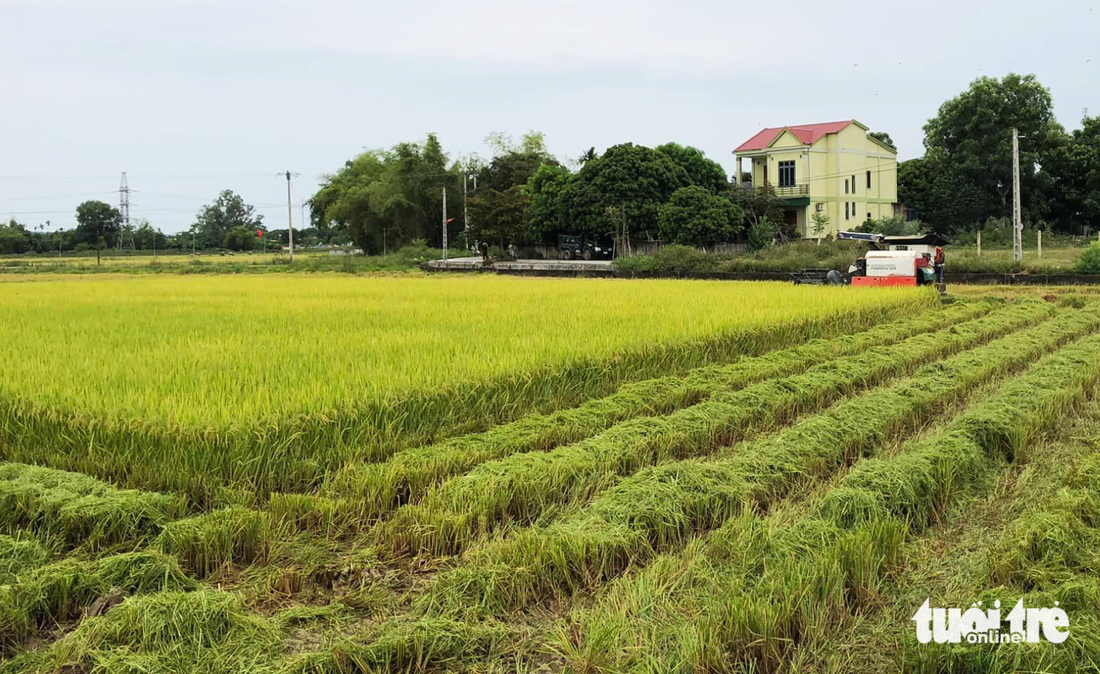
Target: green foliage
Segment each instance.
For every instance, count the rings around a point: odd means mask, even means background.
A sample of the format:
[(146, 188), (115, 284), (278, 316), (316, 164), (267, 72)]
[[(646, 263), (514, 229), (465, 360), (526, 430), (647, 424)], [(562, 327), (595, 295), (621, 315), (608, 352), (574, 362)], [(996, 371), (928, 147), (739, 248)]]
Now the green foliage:
[(896, 148), (895, 144), (890, 136), (887, 132), (876, 131), (868, 132), (868, 136), (877, 140), (891, 147)]
[(776, 228), (768, 218), (762, 218), (750, 227), (748, 234), (748, 243), (751, 250), (755, 251), (759, 251), (774, 245), (776, 236)]
[(680, 189), (673, 193), (669, 201), (659, 208), (659, 228), (661, 239), (667, 242), (689, 246), (710, 246), (732, 240), (742, 227), (740, 210), (724, 196), (712, 192), (703, 186), (694, 185)]
[(712, 194), (720, 194), (726, 192), (731, 186), (723, 168), (716, 162), (707, 158), (702, 151), (690, 146), (683, 146), (670, 142), (655, 148), (656, 151), (666, 155), (685, 171), (691, 186), (697, 186), (707, 190)]
[(245, 611), (233, 594), (215, 590), (202, 590), (193, 592), (168, 591), (152, 595), (130, 598), (103, 616), (85, 620), (75, 631), (38, 653), (29, 653), (23, 658), (36, 666), (30, 671), (191, 672), (201, 671), (216, 674), (235, 674), (241, 672), (270, 672), (280, 643), (280, 632), (275, 623)]
[(36, 539), (22, 535), (14, 537), (0, 534), (0, 586), (10, 584), (16, 576), (25, 571), (43, 565), (49, 558), (49, 551), (40, 544)]
[(1025, 139), (1019, 144), (1024, 221), (1049, 221), (1062, 231), (1077, 232), (1084, 223), (1100, 227), (1100, 138), (1100, 122), (1084, 120), (1082, 129), (1069, 136), (1055, 120), (1050, 92), (1032, 75), (1011, 74), (1001, 79), (983, 77), (973, 81), (968, 89), (942, 105), (938, 113), (925, 127), (925, 158), (906, 161), (899, 166), (899, 201), (917, 209), (922, 219), (942, 232), (960, 231), (992, 217), (1006, 217), (1011, 214), (1012, 158), (1011, 129), (1015, 127)]
[(83, 474), (15, 463), (0, 463), (0, 528), (8, 530), (28, 528), (45, 536), (57, 536), (68, 543), (97, 549), (105, 545), (127, 541), (137, 541), (158, 531), (163, 524), (182, 513), (183, 503), (178, 497), (164, 494), (119, 489)]
[(257, 238), (256, 233), (257, 230), (248, 229), (243, 226), (233, 226), (226, 234), (222, 242), (222, 247), (234, 251), (248, 251), (253, 249)]
[(811, 217), (811, 232), (813, 236), (820, 239), (822, 237), (829, 231), (829, 225), (830, 221), (828, 216), (825, 212), (820, 212), (815, 210)]
[(527, 213), (530, 200), (525, 190), (520, 185), (513, 185), (502, 192), (492, 188), (486, 189), (479, 188), (477, 194), (469, 199), (468, 208), (471, 223), (469, 228), (470, 236), (481, 241), (498, 242), (502, 247), (507, 243), (520, 241), (524, 235), (527, 223)]
[(876, 233), (888, 236), (911, 235), (916, 235), (919, 231), (919, 224), (915, 221), (906, 221), (903, 216), (897, 215), (891, 217), (874, 220), (867, 220), (853, 230), (857, 232)]
[[(750, 231), (755, 226), (766, 220), (772, 223), (783, 223), (783, 202), (776, 193), (775, 189), (771, 184), (753, 189), (747, 189), (743, 187), (732, 188), (729, 194), (733, 203), (741, 208), (745, 222)], [(787, 238), (795, 238), (791, 236)]]
[(76, 216), (77, 226), (73, 233), (73, 242), (96, 246), (102, 241), (107, 247), (115, 245), (121, 226), (121, 214), (117, 209), (101, 201), (92, 200), (81, 203), (76, 210)]
[[(210, 249), (222, 247), (231, 241), (244, 247), (242, 230), (249, 233), (254, 237), (256, 231), (262, 228), (262, 215), (256, 215), (252, 206), (245, 203), (241, 197), (230, 190), (222, 191), (214, 202), (203, 207), (196, 216), (196, 221), (191, 230), (195, 236), (197, 248)], [(231, 240), (229, 236), (234, 230), (238, 231)]]
[(1100, 243), (1093, 242), (1081, 255), (1075, 266), (1075, 272), (1085, 274), (1100, 274)]
[(8, 224), (0, 224), (0, 254), (5, 255), (22, 254), (31, 250), (33, 246), (32, 236), (23, 225), (12, 218)]
[(174, 560), (154, 552), (132, 552), (105, 557), (92, 563), (70, 559), (31, 569), (18, 575), (11, 586), (0, 586), (0, 652), (20, 644), (38, 630), (77, 618), (83, 609), (110, 592), (122, 593), (121, 596), (171, 590), (192, 590), (198, 584), (185, 575)]
[(570, 227), (565, 218), (562, 195), (571, 178), (571, 174), (566, 167), (554, 164), (542, 164), (529, 179), (525, 188), (530, 201), (528, 213), (531, 239), (555, 244), (559, 234), (568, 233)]
[(448, 191), (448, 215), (455, 214), (455, 220), (449, 226), (450, 237), (462, 230), (462, 166), (447, 166), (447, 159), (436, 136), (430, 133), (424, 143), (400, 143), (389, 150), (370, 150), (349, 161), (334, 175), (327, 177), (310, 202), (315, 221), (327, 227), (330, 223), (346, 231), (358, 247), (369, 254), (386, 253), (417, 239), (424, 240), (437, 247), (442, 247), (443, 189)]
[(658, 230), (658, 212), (660, 205), (666, 202), (676, 190), (691, 184), (687, 172), (667, 155), (649, 148), (628, 143), (610, 147), (602, 156), (586, 163), (571, 179), (560, 194), (564, 222), (569, 223), (576, 233), (607, 235), (615, 231), (621, 220), (618, 209), (625, 208), (627, 224), (632, 239), (642, 240), (655, 238)]
[(185, 567), (204, 577), (212, 574), (230, 563), (246, 565), (265, 558), (268, 552), (272, 536), (271, 518), (267, 513), (236, 507), (231, 507), (176, 521), (165, 526), (156, 543), (160, 549), (178, 558)]

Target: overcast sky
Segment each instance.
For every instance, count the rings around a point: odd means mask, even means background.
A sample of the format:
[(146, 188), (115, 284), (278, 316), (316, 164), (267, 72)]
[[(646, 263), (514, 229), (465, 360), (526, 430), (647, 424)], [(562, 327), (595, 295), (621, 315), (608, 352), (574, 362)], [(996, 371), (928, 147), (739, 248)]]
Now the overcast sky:
[(1100, 114), (1100, 0), (870, 2), (768, 2), (612, 0), (483, 0), (380, 2), (373, 0), (172, 0), (0, 0), (0, 218), (71, 228), (77, 203), (93, 197), (117, 204), (120, 172), (128, 172), (133, 213), (169, 233), (189, 228), (199, 207), (227, 187), (258, 207), (270, 227), (286, 227), (286, 184), (274, 174), (288, 168), (301, 174), (294, 183), (295, 221), (322, 174), (334, 171), (363, 148), (385, 147), (435, 131), (451, 157), (472, 152), (489, 155), (483, 140), (491, 130), (520, 135), (530, 128), (545, 132), (550, 150), (562, 159), (627, 141), (649, 145), (672, 141), (697, 146), (732, 172), (731, 150), (763, 127), (854, 118), (893, 137), (902, 159), (923, 155), (922, 126), (944, 100), (960, 92), (977, 76), (1034, 73), (1053, 93), (1058, 119), (1068, 128), (1078, 128), (1083, 108)]

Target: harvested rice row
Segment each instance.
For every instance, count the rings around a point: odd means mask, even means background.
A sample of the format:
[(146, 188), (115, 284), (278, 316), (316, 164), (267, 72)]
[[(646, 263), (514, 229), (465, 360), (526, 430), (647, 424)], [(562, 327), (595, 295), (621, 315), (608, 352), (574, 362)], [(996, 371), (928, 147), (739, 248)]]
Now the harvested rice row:
[(0, 530), (8, 531), (28, 529), (45, 538), (57, 537), (69, 545), (81, 545), (93, 550), (112, 544), (131, 541), (136, 543), (159, 529), (166, 522), (183, 514), (184, 506), (182, 499), (159, 493), (120, 489), (83, 474), (15, 463), (0, 463)]
[(843, 402), (771, 437), (741, 445), (731, 457), (717, 461), (685, 460), (643, 470), (614, 487), (580, 513), (541, 529), (529, 529), (474, 550), (471, 563), (441, 575), (427, 600), (443, 611), (480, 605), (497, 614), (525, 606), (554, 594), (590, 590), (665, 550), (682, 545), (690, 536), (712, 529), (754, 507), (763, 509), (808, 481), (819, 480), (857, 456), (870, 452), (884, 439), (916, 427), (930, 417), (942, 403), (958, 397), (990, 377), (1021, 366), (1068, 339), (1100, 328), (1100, 317), (1092, 312), (1076, 312), (920, 369), (912, 378)]
[[(768, 529), (758, 517), (735, 518), (691, 553), (705, 552), (688, 573), (695, 579), (677, 578), (677, 568), (667, 560), (612, 592), (586, 620), (585, 638), (597, 640), (611, 622), (633, 634), (650, 656), (658, 652), (673, 665), (669, 671), (688, 671), (738, 663), (753, 671), (777, 671), (791, 656), (791, 646), (824, 630), (863, 606), (876, 594), (884, 572), (892, 566), (905, 537), (940, 516), (949, 502), (1020, 451), (1052, 424), (1084, 402), (1100, 380), (1100, 336), (1091, 335), (1049, 356), (949, 423), (942, 431), (904, 447), (897, 456), (859, 462), (838, 486), (812, 505), (812, 514), (794, 526)], [(614, 671), (634, 671), (647, 655), (631, 650), (631, 639), (616, 646)], [(660, 624), (635, 612), (647, 595), (664, 604)], [(651, 593), (662, 582), (658, 573), (666, 574), (663, 582), (684, 587), (678, 598), (660, 599)]]
[[(976, 572), (951, 586), (961, 606), (980, 599), (987, 608), (1000, 600), (1003, 615), (1021, 599), (1027, 607), (1053, 607), (1056, 601), (1070, 618), (1069, 638), (1063, 643), (1042, 642), (1035, 644), (964, 644), (948, 647), (936, 644), (918, 645), (911, 624), (893, 638), (903, 644), (900, 656), (913, 672), (984, 672), (1004, 674), (1025, 671), (1090, 672), (1100, 670), (1100, 433), (1095, 433), (1100, 404), (1094, 399), (1083, 429), (1072, 427), (1069, 439), (1035, 451), (1044, 461), (1028, 460), (1033, 469), (1027, 479), (1028, 493), (1017, 493), (1014, 500), (1021, 512), (1010, 516), (1009, 523), (987, 548), (948, 549), (950, 554), (980, 558), (983, 563), (972, 563)], [(955, 605), (950, 598), (945, 598), (938, 584), (931, 592), (927, 586), (912, 606), (930, 596), (934, 605)], [(893, 622), (888, 629), (892, 634), (900, 631)], [(1041, 473), (1049, 474), (1052, 479), (1043, 480)]]
[(49, 560), (50, 554), (49, 550), (36, 539), (25, 535), (12, 536), (0, 535), (0, 585), (7, 585), (16, 578), (20, 573), (43, 565)]
[(925, 312), (907, 320), (889, 322), (860, 333), (807, 342), (801, 346), (742, 360), (730, 365), (701, 367), (682, 376), (663, 377), (625, 385), (612, 395), (589, 401), (579, 407), (544, 415), (534, 414), (484, 432), (453, 438), (440, 443), (401, 451), (382, 464), (355, 464), (333, 476), (321, 490), (323, 497), (355, 497), (361, 507), (359, 518), (376, 517), (410, 501), (416, 502), (430, 487), (485, 462), (518, 453), (549, 450), (557, 446), (578, 442), (629, 418), (667, 414), (701, 401), (717, 392), (731, 390), (774, 377), (796, 375), (817, 364), (879, 346), (888, 345), (920, 333), (933, 331), (983, 315), (992, 308), (989, 302), (960, 303), (938, 311)]
[(665, 417), (638, 419), (625, 422), (594, 438), (549, 452), (516, 455), (483, 465), (432, 490), (420, 504), (401, 508), (381, 529), (381, 541), (396, 553), (448, 554), (457, 552), (481, 535), (507, 521), (530, 522), (550, 508), (582, 501), (613, 485), (620, 477), (663, 460), (703, 455), (745, 437), (747, 431), (771, 428), (801, 413), (827, 405), (835, 397), (873, 385), (930, 360), (956, 352), (1049, 317), (1054, 310), (1048, 305), (1031, 302), (1001, 310), (937, 333), (918, 335), (893, 346), (879, 347), (813, 367), (801, 375), (769, 380), (731, 393), (714, 395), (711, 400)]
[(84, 609), (98, 599), (112, 592), (125, 595), (170, 589), (189, 590), (197, 587), (197, 583), (186, 576), (174, 559), (154, 552), (134, 552), (109, 556), (93, 562), (86, 562), (70, 559), (33, 569), (17, 575), (11, 584), (0, 586), (0, 654), (23, 643), (37, 631), (51, 630), (58, 624), (78, 618)]

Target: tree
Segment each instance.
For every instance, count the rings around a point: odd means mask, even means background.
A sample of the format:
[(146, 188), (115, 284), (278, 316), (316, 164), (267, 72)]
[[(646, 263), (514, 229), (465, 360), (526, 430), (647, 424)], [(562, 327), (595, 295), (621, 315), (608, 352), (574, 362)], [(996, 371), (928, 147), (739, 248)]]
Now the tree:
[[(969, 206), (950, 212), (940, 212), (934, 224), (945, 230), (957, 229), (991, 217), (1011, 216), (1012, 166), (1012, 127), (1026, 138), (1020, 143), (1020, 160), (1023, 207), (1027, 218), (1034, 219), (1041, 216), (1041, 206), (1046, 201), (1040, 189), (1043, 181), (1038, 174), (1064, 135), (1064, 130), (1055, 120), (1051, 93), (1032, 75), (1011, 74), (1001, 79), (983, 77), (972, 82), (968, 90), (942, 104), (937, 115), (925, 125), (926, 162), (937, 172), (936, 188), (947, 200), (964, 199)], [(959, 221), (959, 217), (971, 217), (971, 209), (977, 210), (975, 220)], [(927, 205), (925, 211), (931, 220)]]
[(811, 229), (812, 233), (818, 240), (819, 245), (821, 240), (828, 230), (830, 221), (828, 216), (825, 212), (814, 211), (811, 216), (812, 227)]
[(82, 203), (76, 208), (76, 217), (77, 225), (74, 232), (74, 243), (95, 247), (100, 245), (107, 246), (115, 245), (121, 226), (121, 214), (117, 209), (104, 202), (96, 200), (90, 200)]
[(662, 241), (670, 243), (704, 247), (730, 241), (742, 229), (742, 212), (727, 198), (713, 193), (705, 186), (693, 185), (675, 191), (669, 201), (659, 208), (659, 228)]
[(10, 255), (11, 254), (22, 254), (31, 250), (33, 245), (31, 234), (27, 231), (26, 227), (12, 218), (8, 224), (0, 224), (0, 254)]
[(134, 239), (136, 248), (140, 250), (148, 250), (152, 249), (163, 250), (168, 247), (168, 241), (166, 236), (159, 230), (155, 230), (148, 221), (143, 219), (138, 222), (134, 232)]
[(571, 172), (563, 166), (555, 164), (544, 164), (530, 177), (524, 189), (530, 201), (528, 211), (530, 235), (533, 239), (555, 244), (558, 236), (568, 228), (568, 224), (565, 220), (561, 194), (572, 178)]
[(748, 234), (748, 243), (751, 250), (756, 251), (772, 246), (775, 242), (777, 230), (774, 224), (767, 217), (758, 219), (749, 229)]
[(370, 150), (347, 162), (336, 174), (326, 177), (320, 189), (309, 202), (318, 228), (332, 225), (347, 232), (358, 247), (369, 253), (381, 253), (421, 239), (434, 246), (442, 245), (443, 188), (447, 189), (448, 217), (455, 216), (447, 231), (451, 238), (466, 225), (461, 219), (463, 194), (461, 187), (462, 167), (457, 164), (447, 165), (447, 157), (435, 135), (430, 133), (424, 143), (400, 143), (389, 150)]
[(262, 216), (255, 214), (252, 206), (245, 203), (241, 197), (230, 190), (225, 190), (219, 194), (215, 202), (203, 207), (198, 213), (195, 224), (191, 228), (195, 234), (197, 247), (206, 249), (222, 247), (229, 232), (238, 226), (253, 232), (262, 227)]
[(658, 209), (677, 189), (691, 185), (685, 170), (665, 154), (649, 148), (626, 143), (609, 148), (601, 157), (589, 161), (578, 171), (561, 192), (563, 220), (577, 233), (606, 235), (616, 230), (616, 224), (609, 215), (613, 209), (624, 208), (631, 240), (652, 238), (657, 232)]
[(691, 184), (701, 186), (716, 194), (726, 191), (730, 185), (724, 169), (717, 163), (707, 158), (702, 151), (690, 146), (684, 146), (674, 143), (668, 143), (654, 148), (670, 158), (685, 171)]
[(234, 251), (249, 251), (253, 249), (256, 239), (256, 230), (247, 228), (243, 226), (235, 226), (226, 234), (221, 247)]
[(876, 131), (874, 132), (869, 132), (868, 136), (877, 140), (893, 148), (897, 148), (890, 136), (887, 132)]
[(1053, 152), (1044, 169), (1052, 184), (1044, 191), (1058, 197), (1050, 202), (1050, 216), (1064, 232), (1077, 233), (1087, 226), (1091, 232), (1100, 227), (1100, 116), (1082, 119), (1082, 128), (1074, 130)]
[(471, 221), (470, 235), (480, 240), (495, 242), (503, 248), (506, 243), (520, 241), (526, 229), (528, 208), (530, 200), (525, 190), (521, 186), (515, 185), (502, 192), (494, 189), (480, 190), (478, 194), (470, 199), (467, 205)]
[(732, 188), (729, 194), (732, 202), (741, 208), (746, 224), (750, 229), (763, 220), (768, 220), (774, 230), (776, 222), (783, 222), (783, 202), (776, 193), (774, 186), (769, 184), (754, 189)]

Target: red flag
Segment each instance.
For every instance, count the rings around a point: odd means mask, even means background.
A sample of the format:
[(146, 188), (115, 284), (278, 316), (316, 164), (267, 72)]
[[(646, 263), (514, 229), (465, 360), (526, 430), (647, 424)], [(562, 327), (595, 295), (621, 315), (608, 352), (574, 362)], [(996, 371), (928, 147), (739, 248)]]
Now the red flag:
[(263, 236), (263, 231), (261, 230), (257, 230), (257, 237), (262, 238)]

